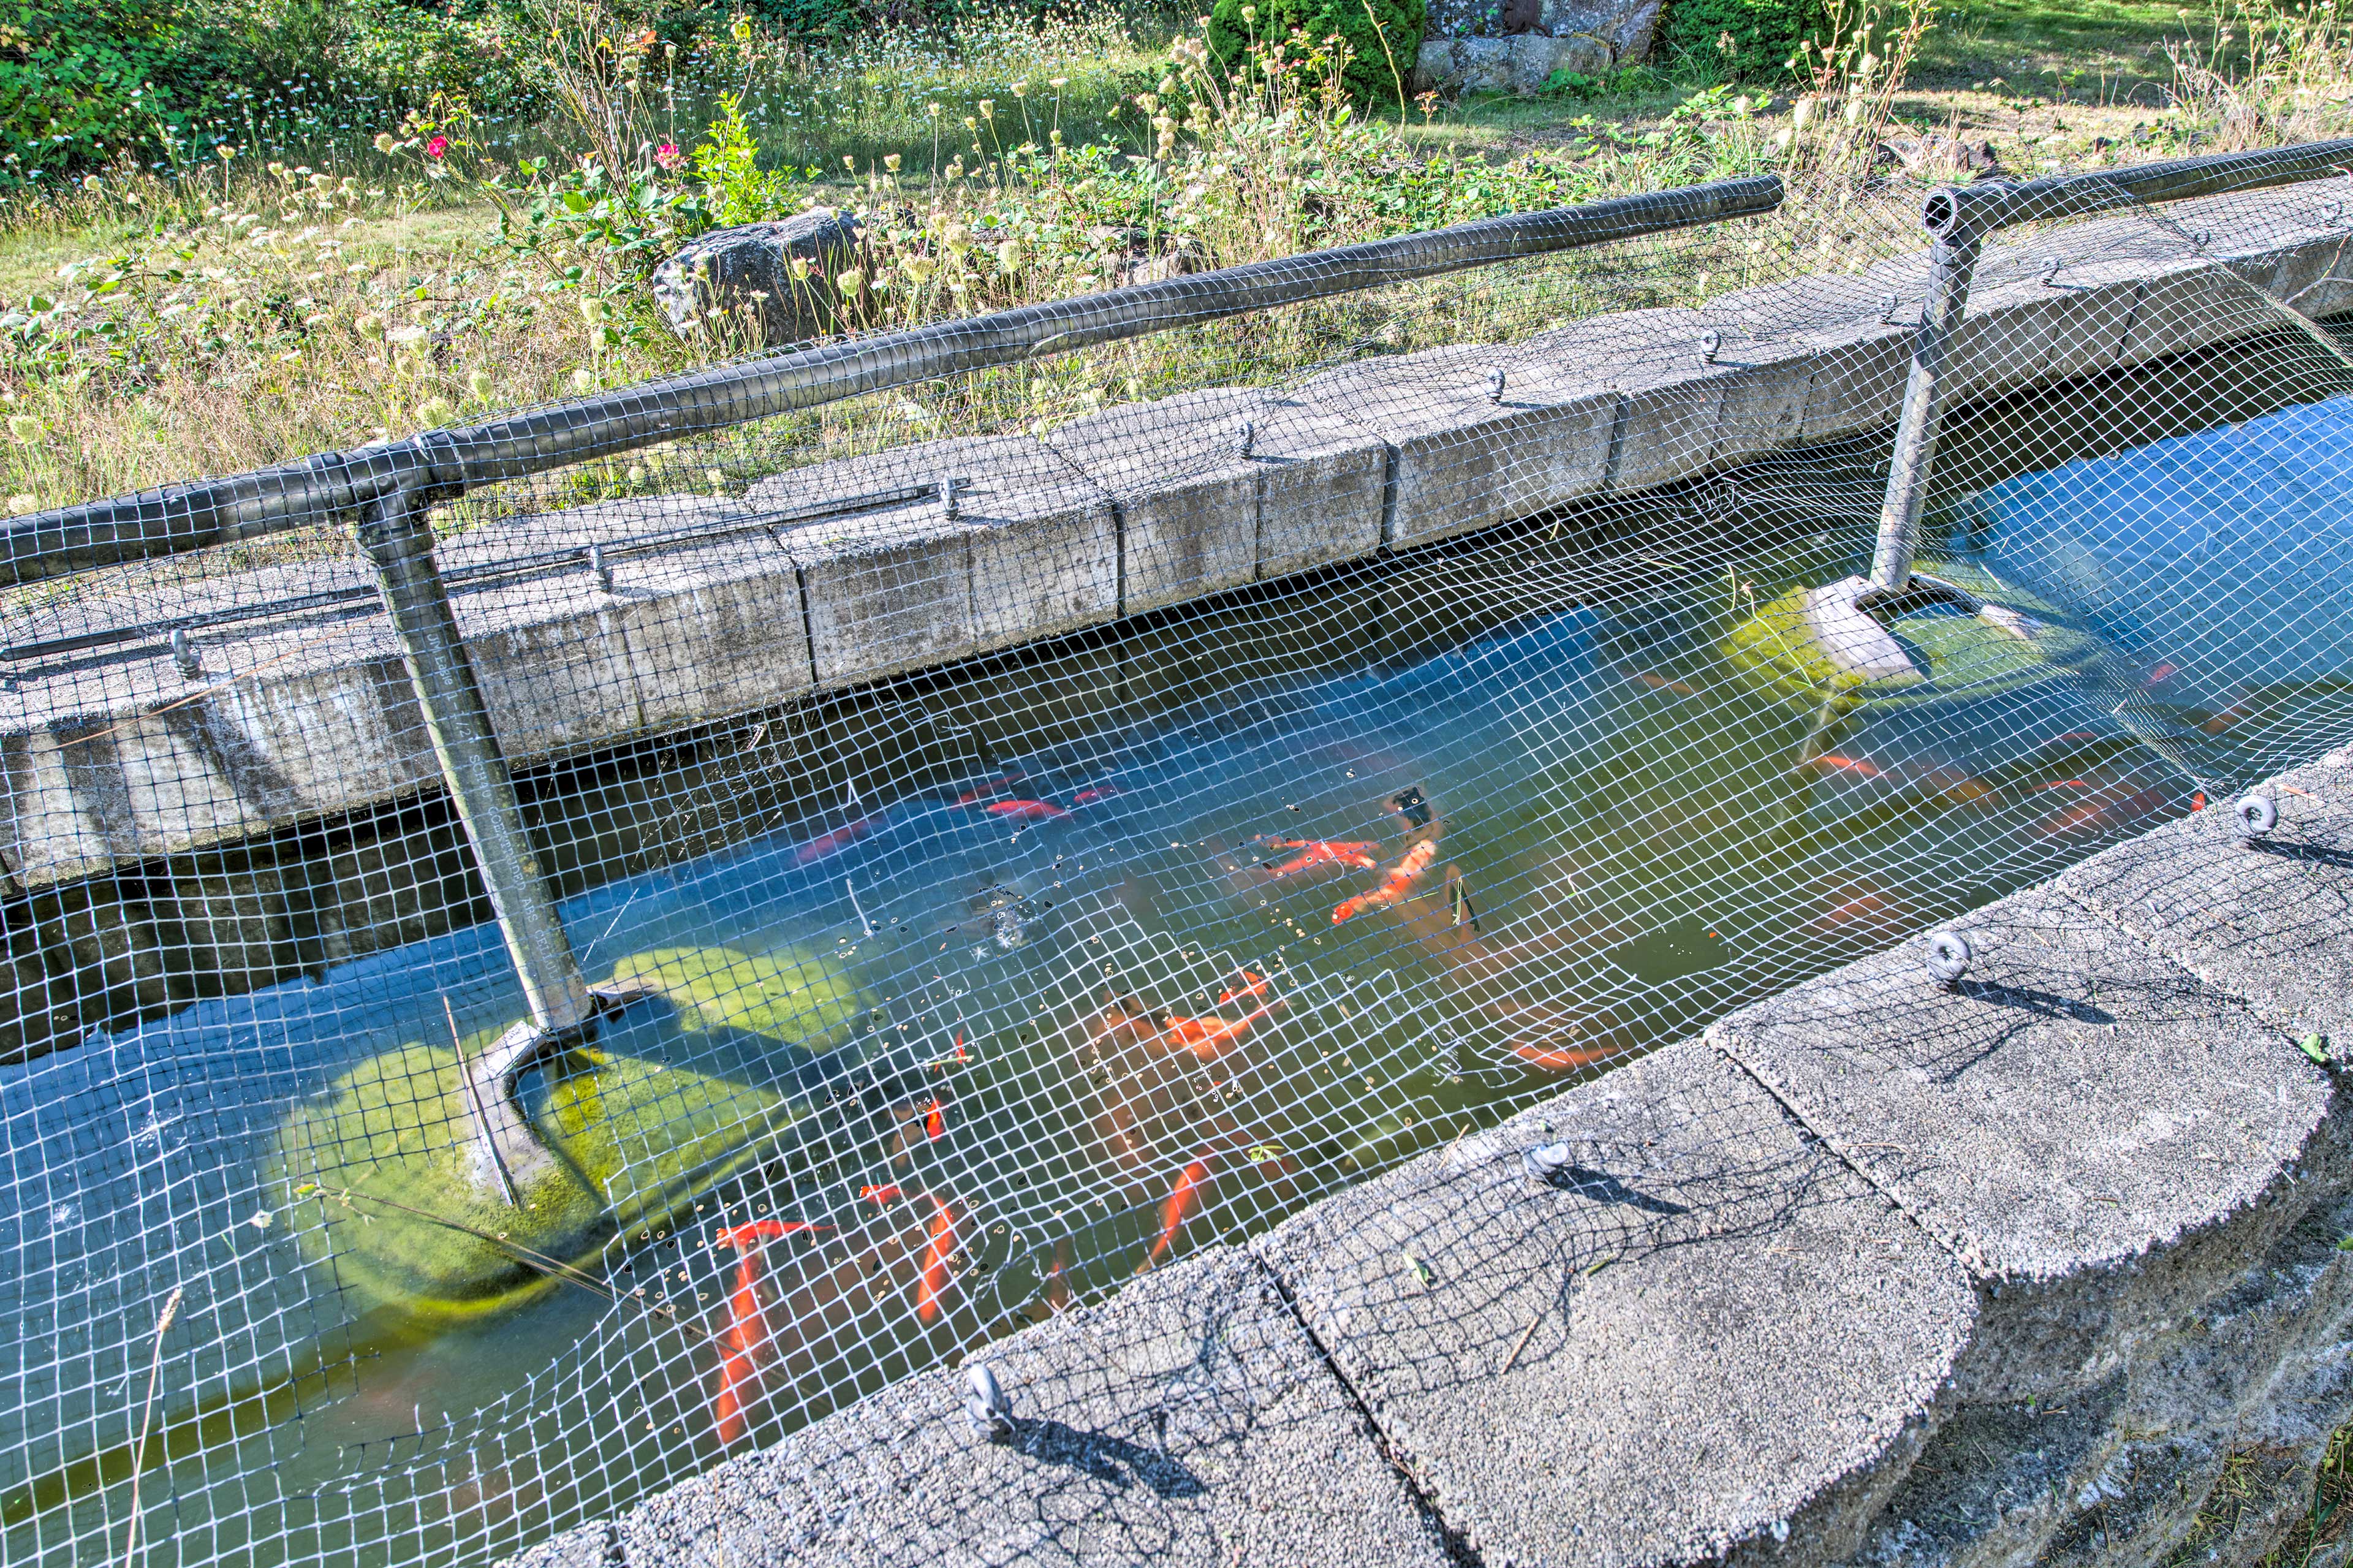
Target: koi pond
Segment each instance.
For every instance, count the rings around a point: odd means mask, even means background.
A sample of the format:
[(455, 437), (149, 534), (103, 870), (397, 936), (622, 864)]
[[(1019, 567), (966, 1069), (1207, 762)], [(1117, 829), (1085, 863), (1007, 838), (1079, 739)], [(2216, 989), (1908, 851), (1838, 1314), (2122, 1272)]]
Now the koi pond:
[[(121, 1032), (0, 1073), (16, 1209), (5, 1216), (5, 1558), (65, 1560), (121, 1539), (161, 1297), (183, 1289), (138, 1484), (149, 1561), (488, 1560), (638, 1497), (1203, 1246), (1259, 1233), (1314, 1198), (1700, 1026), (1712, 1016), (2052, 872), (2340, 733), (2348, 691), (2327, 659), (2284, 670), (2229, 637), (2065, 599), (2052, 528), (2082, 498), (2049, 477), (1989, 497), (1930, 569), (2051, 631), (2031, 658), (1986, 624), (1947, 609), (1892, 628), (1931, 678), (1884, 692), (1793, 677), (1788, 595), (1852, 573), (1860, 528), (1767, 505), (1590, 534), (1558, 527), (1377, 563), (1129, 625), (1029, 679), (1035, 744), (976, 752), (949, 775), (804, 802), (755, 841), (574, 898), (563, 911), (586, 972), (630, 998), (587, 1043), (526, 1073), (520, 1101), (554, 1160), (512, 1208), (467, 1176), (470, 1121), (457, 1067), (522, 1014), (494, 927), (486, 925)], [(1058, 679), (1109, 693), (1084, 724), (1039, 694)]]

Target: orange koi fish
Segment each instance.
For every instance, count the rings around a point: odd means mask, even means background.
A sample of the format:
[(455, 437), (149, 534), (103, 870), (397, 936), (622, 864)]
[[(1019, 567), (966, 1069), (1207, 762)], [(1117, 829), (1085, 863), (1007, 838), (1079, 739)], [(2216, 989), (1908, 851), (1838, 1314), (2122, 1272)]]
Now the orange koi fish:
[(806, 1222), (765, 1219), (721, 1229), (715, 1245), (735, 1248), (740, 1254), (729, 1305), (730, 1324), (722, 1338), (720, 1382), (712, 1408), (718, 1438), (723, 1445), (732, 1444), (744, 1434), (744, 1392), (755, 1375), (755, 1355), (769, 1335), (757, 1288), (761, 1274), (761, 1244), (792, 1235), (824, 1231), (830, 1227)]
[(1241, 999), (1255, 999), (1267, 995), (1271, 983), (1265, 976), (1256, 974), (1246, 969), (1240, 971), (1240, 976), (1246, 984), (1221, 993), (1217, 1003), (1221, 1005)]
[(1187, 1017), (1172, 1015), (1164, 1019), (1163, 1037), (1193, 1053), (1202, 1063), (1215, 1063), (1230, 1045), (1240, 1037), (1255, 1022), (1271, 1013), (1279, 1003), (1272, 1001), (1238, 1019)]
[(1336, 907), (1333, 915), (1333, 923), (1342, 923), (1366, 910), (1388, 907), (1401, 900), (1422, 872), (1426, 870), (1435, 856), (1436, 843), (1431, 839), (1423, 839), (1409, 850), (1396, 869), (1379, 888), (1350, 898)]
[(916, 1310), (919, 1321), (927, 1324), (937, 1321), (952, 1278), (954, 1258), (957, 1251), (956, 1218), (952, 1205), (935, 1196), (929, 1197), (934, 1208), (916, 1299)]
[(959, 1029), (953, 1037), (954, 1041), (952, 1052), (925, 1064), (934, 1070), (944, 1072), (959, 1066), (968, 1065), (973, 1059), (967, 1048), (962, 1033)]
[(1846, 772), (1859, 777), (1874, 779), (1884, 776), (1882, 769), (1868, 761), (1835, 753), (1825, 753), (1809, 760), (1808, 764), (1827, 775)]
[(1159, 1262), (1171, 1248), (1190, 1215), (1198, 1207), (1209, 1175), (1208, 1156), (1205, 1153), (1186, 1166), (1163, 1205), (1160, 1229), (1144, 1266), (1146, 1270)]
[(1022, 799), (997, 802), (985, 807), (988, 814), (1027, 822), (1058, 819), (1069, 816), (1068, 810), (1043, 801)]
[(2035, 785), (2030, 793), (2038, 793), (2063, 789), (2087, 789), (2099, 787), (2089, 782), (2078, 779), (2051, 781)]
[(868, 836), (884, 822), (881, 814), (873, 814), (855, 820), (799, 846), (794, 853), (796, 866), (807, 866), (837, 855)]
[(2042, 837), (2055, 839), (2079, 838), (2115, 832), (2136, 831), (2172, 815), (2179, 798), (2167, 790), (2152, 787), (2127, 794), (2103, 792), (2056, 813), (2035, 825), (2033, 831)]
[(960, 805), (974, 805), (1008, 793), (1014, 783), (1018, 781), (1018, 774), (1008, 772), (1000, 775), (996, 779), (956, 795), (954, 804)]
[(860, 1200), (873, 1203), (878, 1207), (884, 1207), (898, 1201), (902, 1195), (902, 1188), (896, 1184), (870, 1184), (861, 1187), (858, 1194)]
[(1308, 841), (1276, 839), (1267, 841), (1267, 847), (1273, 851), (1296, 850), (1301, 852), (1282, 864), (1265, 868), (1275, 877), (1293, 875), (1325, 863), (1370, 869), (1377, 864), (1374, 857), (1379, 847), (1377, 843), (1348, 841)]
[(1510, 1053), (1523, 1064), (1546, 1073), (1561, 1073), (1598, 1065), (1619, 1054), (1617, 1050), (1608, 1047), (1548, 1048), (1524, 1042), (1515, 1042), (1509, 1047)]
[(2144, 687), (2154, 687), (2163, 683), (2179, 672), (2179, 667), (2168, 660), (2158, 664), (2153, 668), (2144, 681)]
[(923, 1122), (927, 1139), (935, 1141), (944, 1136), (945, 1129), (943, 1103), (935, 1097), (924, 1107)]
[(1702, 695), (1699, 689), (1683, 681), (1668, 678), (1655, 673), (1630, 669), (1621, 669), (1618, 672), (1622, 678), (1640, 684), (1651, 689), (1666, 691), (1683, 696), (1697, 697)]
[(1117, 797), (1126, 792), (1113, 784), (1105, 784), (1080, 790), (1071, 796), (1073, 805), (1088, 805)]
[(1052, 1262), (1045, 1279), (1044, 1303), (1050, 1313), (1058, 1314), (1066, 1310), (1070, 1300), (1068, 1244), (1066, 1239), (1057, 1241)]

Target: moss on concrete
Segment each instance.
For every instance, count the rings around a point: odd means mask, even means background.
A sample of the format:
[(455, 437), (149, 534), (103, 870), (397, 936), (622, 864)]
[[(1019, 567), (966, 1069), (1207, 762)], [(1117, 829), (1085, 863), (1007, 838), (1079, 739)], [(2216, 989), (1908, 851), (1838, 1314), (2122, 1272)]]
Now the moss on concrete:
[(2105, 651), (2098, 640), (2068, 623), (2053, 605), (1967, 563), (1924, 563), (1921, 571), (2042, 623), (2031, 644), (1973, 616), (1954, 612), (1914, 614), (1897, 619), (1890, 628), (1927, 676), (1870, 680), (1834, 666), (1812, 634), (1805, 614), (1806, 586), (1792, 588), (1766, 603), (1733, 626), (1719, 646), (1727, 661), (1758, 685), (1810, 713), (1825, 707), (1839, 715), (1863, 706), (1883, 707), (2001, 694), (2060, 676), (2098, 670)]
[[(360, 1063), (293, 1113), (280, 1132), (280, 1161), (290, 1184), (316, 1184), (329, 1203), (332, 1224), (302, 1232), (313, 1262), (328, 1262), (358, 1310), (394, 1306), (429, 1321), (470, 1317), (506, 1309), (555, 1283), (494, 1238), (577, 1264), (622, 1234), (667, 1224), (701, 1193), (774, 1152), (778, 1135), (818, 1110), (805, 1068), (846, 1044), (859, 995), (849, 980), (791, 951), (749, 955), (724, 949), (673, 948), (630, 957), (616, 973), (652, 992), (523, 1079), (519, 1100), (557, 1163), (521, 1192), (518, 1209), (475, 1184), (470, 1169), (473, 1126), (450, 1046), (414, 1041)], [(470, 1060), (499, 1036), (501, 1024), (465, 1041)], [(421, 1215), (366, 1201), (377, 1195)]]

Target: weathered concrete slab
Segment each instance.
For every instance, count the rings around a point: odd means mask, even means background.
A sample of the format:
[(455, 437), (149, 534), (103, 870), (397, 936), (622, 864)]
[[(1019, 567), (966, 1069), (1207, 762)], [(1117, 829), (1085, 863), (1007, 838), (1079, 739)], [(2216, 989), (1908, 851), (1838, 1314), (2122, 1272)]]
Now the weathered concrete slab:
[(1708, 1034), (1772, 1089), (1804, 1121), (1962, 1258), (1985, 1297), (1978, 1334), (1960, 1380), (1965, 1399), (1982, 1400), (2065, 1394), (2109, 1373), (2128, 1340), (2211, 1295), (2220, 1279), (2274, 1245), (2327, 1182), (2344, 1179), (2342, 1139), (2326, 1130), (2335, 1093), (2328, 1078), (2248, 1010), (2069, 899), (2040, 889), (2002, 900), (1956, 922), (1978, 951), (1970, 973), (1950, 991), (1928, 979), (1915, 942), (1865, 960), (1721, 1020)]
[[(198, 631), (191, 640), (203, 672), (192, 682), (153, 645), (37, 667), (0, 695), (0, 753), (16, 764), (7, 780), (16, 835), (0, 844), (0, 863), (35, 886), (93, 873), (111, 863), (247, 839), (276, 828), (437, 784), (440, 774), (390, 627), (380, 609), (365, 606)], [(702, 718), (714, 698), (747, 708), (794, 699), (810, 689), (797, 590), (787, 560), (765, 536), (739, 535), (700, 546), (615, 557), (609, 595), (586, 569), (558, 568), (453, 589), (452, 607), (473, 658), (491, 721), (509, 759), (520, 763)]]
[[(1975, 1307), (1965, 1275), (1923, 1233), (1814, 1142), (1746, 1075), (1697, 1042), (1672, 1048), (1313, 1207), (1257, 1244), (1444, 1521), (1489, 1563), (1678, 1564), (1757, 1547), (1812, 1560), (1846, 1551), (1942, 1415), (1941, 1392), (1968, 1340)], [(1530, 1176), (1525, 1150), (1565, 1142), (1571, 1164), (1548, 1184)]]
[(1562, 396), (1541, 350), (1532, 344), (1458, 347), (1359, 362), (1310, 379), (1293, 389), (1292, 398), (1319, 412), (1342, 416), (1386, 443), (1390, 449), (1388, 494), (1382, 539), (1389, 549), (1410, 547), (1540, 511), (1600, 489), (1606, 477), (1618, 395), (1588, 386)]
[[(813, 658), (819, 685), (838, 685), (915, 668), (1111, 618), (1119, 612), (1118, 528), (1107, 493), (1040, 442), (1024, 437), (961, 438), (830, 462), (759, 481), (745, 493), (746, 507), (788, 513), (776, 535), (799, 569), (807, 604)], [(955, 490), (953, 513), (938, 493), (944, 483)]]
[(1120, 526), (1120, 612), (1131, 614), (1239, 586), (1256, 579), (1259, 474), (1244, 452), (1238, 426), (1262, 422), (1268, 396), (1253, 389), (1212, 389), (1113, 409), (1072, 421), (1048, 437), (1046, 444), (1113, 497)]
[(2353, 1221), (2353, 1206), (2339, 1199), (2319, 1204), (2273, 1248), (2232, 1277), (2194, 1313), (2158, 1325), (2137, 1345), (2130, 1364), (2060, 1402), (2007, 1402), (1957, 1410), (1932, 1438), (1873, 1527), (1853, 1562), (1921, 1568), (1973, 1568), (2054, 1560), (2096, 1568), (2141, 1568), (2193, 1549), (2196, 1560), (2250, 1564), (2274, 1548), (2311, 1500), (2314, 1478), (2336, 1430), (2353, 1415), (2353, 1376), (2342, 1351), (2353, 1321), (2353, 1258), (2336, 1245)]
[(1331, 563), (1370, 557), (1380, 549), (1390, 452), (1386, 443), (1345, 416), (1310, 405), (1285, 392), (1267, 404), (1252, 440), (1252, 461), (1258, 472), (1257, 578), (1269, 581)]
[[(1727, 392), (1736, 379), (1733, 367), (1709, 361), (1710, 344), (1724, 345), (1729, 335), (1710, 315), (1674, 308), (1614, 313), (1539, 334), (1528, 342), (1525, 352), (1542, 374), (1535, 379), (1529, 395), (1575, 405), (1597, 396), (1614, 396), (1616, 403), (1603, 487), (1617, 493), (1652, 488), (1703, 471), (1709, 466)], [(1786, 374), (1766, 384), (1778, 389), (1786, 387)], [(1579, 491), (1567, 489), (1552, 504), (1573, 498)], [(1802, 405), (1802, 384), (1795, 400)]]
[[(2008, 268), (1982, 268), (1969, 297), (1969, 308), (1951, 345), (1952, 396), (1962, 399), (1990, 397), (2021, 386), (2104, 371), (2116, 363), (2138, 306), (2142, 284), (2130, 263), (2085, 262), (2071, 258), (2044, 258), (2031, 250), (2000, 258)], [(2056, 272), (2044, 273), (2052, 258), (2066, 261)]]
[(2291, 1037), (2321, 1034), (2341, 1060), (2353, 1047), (2353, 778), (2337, 767), (2316, 766), (2293, 771), (2258, 790), (2276, 802), (2280, 821), (2274, 832), (2260, 841), (2246, 843), (2226, 802), (2109, 849), (2057, 878), (2055, 886), (2219, 988), (2242, 998)]
[[(1261, 1265), (1249, 1255), (1219, 1247), (1142, 1279), (1112, 1300), (1003, 1341), (986, 1352), (1015, 1405), (1016, 1434), (1003, 1446), (978, 1438), (964, 1415), (965, 1378), (946, 1370), (909, 1379), (764, 1451), (734, 1459), (612, 1521), (611, 1537), (629, 1568), (681, 1568), (766, 1563), (886, 1564), (1313, 1564), (1442, 1568), (1449, 1560), (1436, 1534)], [(579, 1562), (585, 1538), (575, 1535), (523, 1558), (533, 1568)]]

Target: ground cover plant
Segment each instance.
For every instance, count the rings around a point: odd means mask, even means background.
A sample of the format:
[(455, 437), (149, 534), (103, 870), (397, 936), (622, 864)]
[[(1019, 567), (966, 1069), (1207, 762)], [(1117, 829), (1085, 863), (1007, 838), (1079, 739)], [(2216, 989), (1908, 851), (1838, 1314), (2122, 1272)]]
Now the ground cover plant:
[[(1186, 19), (1150, 12), (1030, 13), (984, 1), (944, 16), (877, 11), (850, 37), (796, 11), (711, 17), (615, 10), (595, 0), (533, 0), (530, 11), (454, 8), (397, 48), (388, 9), (342, 34), (343, 60), (378, 60), (375, 89), (329, 100), (296, 76), (206, 120), (155, 115), (155, 144), (0, 195), (0, 495), (12, 512), (384, 438), (505, 406), (551, 401), (765, 346), (738, 321), (713, 316), (678, 338), (654, 314), (644, 280), (659, 258), (701, 229), (829, 205), (867, 215), (868, 249), (842, 277), (842, 331), (870, 331), (1482, 216), (1772, 168), (1818, 222), (1788, 243), (1835, 257), (1891, 190), (1972, 172), (1957, 150), (1976, 141), (2010, 173), (2306, 136), (2343, 125), (2353, 91), (2353, 48), (2329, 10), (2235, 4), (2222, 16), (2083, 2), (2059, 20), (2097, 67), (2036, 72), (2042, 10), (1967, 0), (1955, 8), (1835, 5), (1768, 81), (1736, 83), (1702, 60), (1520, 100), (1369, 91), (1349, 32), (1317, 37), (1244, 3)], [(1199, 378), (1173, 343), (1059, 368), (1004, 411), (1043, 420)], [(1693, 296), (1738, 286), (1754, 270), (1736, 259), (1683, 280)], [(1314, 334), (1269, 355), (1266, 370), (1314, 359)], [(470, 50), (503, 63), (462, 83), (451, 63)]]

